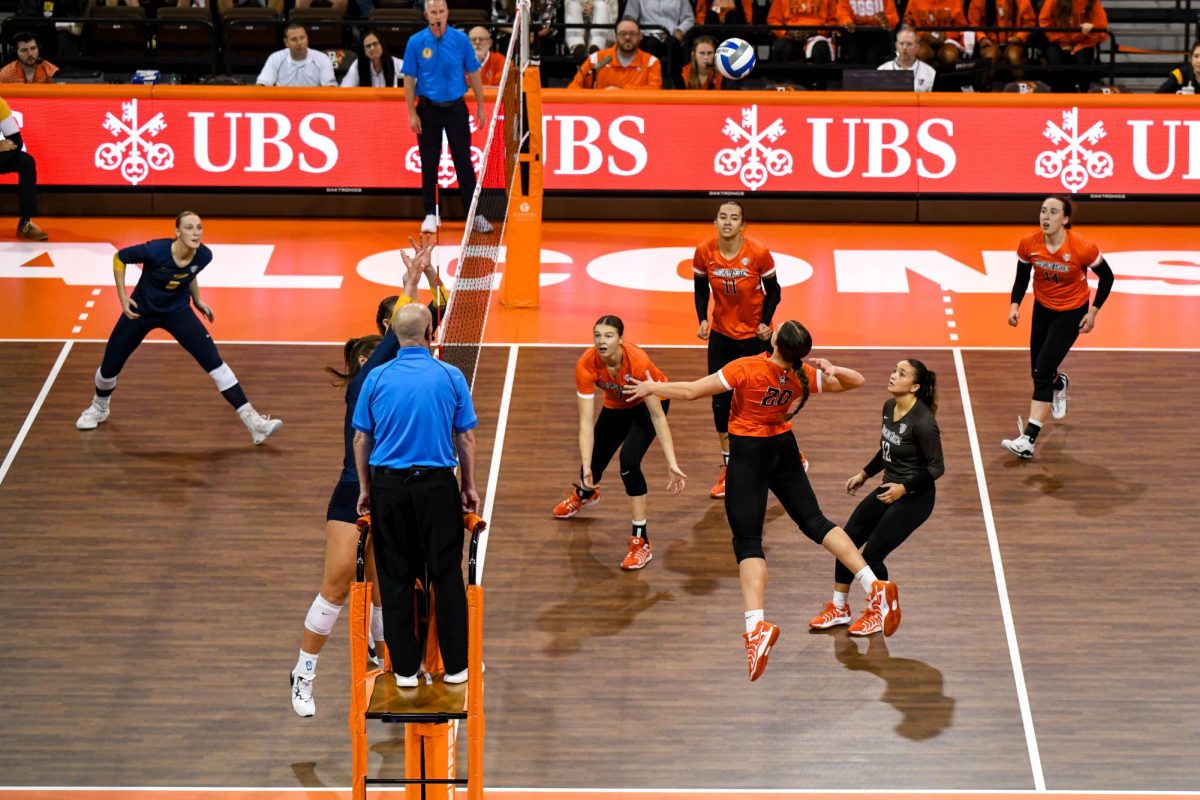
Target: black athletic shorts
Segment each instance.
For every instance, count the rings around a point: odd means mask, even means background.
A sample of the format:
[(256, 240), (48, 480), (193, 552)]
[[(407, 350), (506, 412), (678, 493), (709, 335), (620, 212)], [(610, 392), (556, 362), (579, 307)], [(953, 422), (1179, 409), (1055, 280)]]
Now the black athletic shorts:
[(326, 521), (338, 521), (356, 525), (359, 516), (357, 509), (357, 504), (360, 488), (358, 481), (339, 481), (335, 487), (329, 502)]

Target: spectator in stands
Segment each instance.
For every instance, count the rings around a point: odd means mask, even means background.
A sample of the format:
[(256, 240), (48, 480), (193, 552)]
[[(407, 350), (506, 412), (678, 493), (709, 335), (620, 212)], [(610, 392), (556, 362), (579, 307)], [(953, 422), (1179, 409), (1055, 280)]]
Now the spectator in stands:
[(219, 13), (222, 14), (234, 8), (268, 8), (280, 16), (284, 16), (284, 0), (217, 0), (217, 8)]
[(836, 9), (837, 23), (847, 31), (841, 40), (850, 65), (877, 64), (888, 58), (893, 44), (891, 32), (899, 24), (899, 16), (894, 0), (839, 0)]
[(1094, 29), (1106, 29), (1108, 25), (1107, 13), (1099, 0), (1045, 0), (1039, 12), (1039, 26), (1043, 28), (1071, 28), (1079, 30), (1068, 32), (1055, 32), (1048, 30), (1044, 34), (1048, 42), (1045, 53), (1047, 64), (1053, 66), (1077, 65), (1085, 68), (1081, 70), (1053, 70), (1047, 78), (1055, 91), (1085, 91), (1090, 83), (1090, 67), (1097, 62), (1099, 44), (1108, 39), (1107, 33), (1095, 33)]
[(42, 54), (57, 58), (60, 63), (69, 63), (81, 54), (82, 25), (78, 23), (55, 22), (56, 19), (71, 18), (79, 18), (84, 16), (84, 0), (18, 0), (15, 18), (25, 19), (27, 23), (23, 28), (31, 31), (43, 46), (41, 50), (52, 49), (51, 52)]
[[(803, 61), (815, 64), (830, 64), (834, 55), (830, 31), (826, 30), (771, 30), (775, 39), (772, 51), (772, 61), (781, 63)], [(836, 0), (773, 0), (767, 19), (769, 25), (815, 26), (836, 24)]]
[(49, 83), (59, 68), (41, 58), (37, 41), (33, 33), (22, 32), (13, 36), (13, 44), (16, 50), (17, 58), (0, 69), (0, 83)]
[[(331, 6), (333, 11), (339, 16), (345, 16), (348, 9), (349, 0), (320, 0), (324, 3), (327, 3)], [(314, 0), (295, 0), (295, 8), (309, 8), (313, 6)], [(371, 6), (368, 2), (368, 11)]]
[[(611, 27), (617, 19), (618, 5), (617, 0), (564, 0), (564, 19), (566, 23), (589, 23), (593, 26), (588, 36), (587, 55), (613, 45)], [(580, 60), (585, 56), (584, 28), (568, 28), (565, 32), (565, 39), (572, 55), (576, 60)]]
[(624, 12), (625, 18), (630, 18), (637, 22), (639, 28), (654, 27), (641, 40), (641, 47), (655, 56), (666, 65), (663, 76), (665, 86), (679, 85), (682, 80), (681, 75), (685, 57), (684, 42), (686, 34), (695, 24), (694, 0), (628, 0)]
[(1166, 81), (1157, 89), (1155, 93), (1170, 93), (1191, 95), (1200, 92), (1200, 50), (1200, 39), (1193, 44), (1190, 54), (1190, 62), (1183, 65), (1171, 71)]
[[(968, 11), (968, 25), (986, 28), (1036, 28), (1037, 18), (1029, 0), (971, 0)], [(975, 53), (977, 57), (989, 59), (992, 65), (992, 72), (1001, 59), (1009, 66), (1014, 80), (1022, 80), (1024, 73), (1020, 68), (1026, 61), (1026, 42), (1030, 33), (1018, 32), (979, 30), (976, 35)]]
[(492, 37), (488, 28), (481, 26), (475, 26), (467, 33), (480, 65), (480, 75), (482, 83), (485, 87), (499, 87), (506, 61), (504, 56), (492, 50)]
[(935, 70), (928, 64), (917, 59), (920, 43), (919, 34), (909, 25), (902, 25), (895, 36), (895, 58), (881, 65), (876, 69), (887, 71), (913, 71), (914, 92), (928, 92), (932, 91), (936, 75)]
[[(753, 0), (695, 0), (695, 20), (697, 26), (738, 25), (748, 25), (753, 24)], [(737, 35), (743, 38), (749, 38), (743, 33)]]
[(16, 232), (17, 238), (35, 241), (43, 241), (48, 239), (48, 235), (31, 220), (37, 211), (37, 180), (36, 163), (32, 156), (24, 151), (24, 145), (17, 121), (5, 100), (0, 97), (0, 174), (17, 173), (20, 215)]
[(140, 0), (104, 0), (104, 5), (108, 7), (116, 7), (121, 5), (125, 5), (131, 7), (140, 7)]
[(269, 56), (255, 83), (262, 86), (310, 87), (321, 86), (336, 86), (333, 64), (326, 54), (309, 48), (307, 32), (303, 25), (294, 22), (287, 25), (284, 40), (287, 47)]
[(616, 25), (616, 45), (592, 54), (582, 63), (568, 88), (603, 89), (662, 89), (663, 83), (660, 59), (639, 47), (642, 39), (639, 23), (627, 16)]
[(964, 49), (963, 40), (963, 31), (943, 31), (921, 30), (926, 28), (955, 26), (966, 29), (967, 25), (961, 0), (909, 0), (905, 10), (903, 21), (917, 31), (920, 37), (920, 44), (917, 55), (918, 59), (929, 64), (955, 64), (961, 57)]
[(402, 84), (402, 60), (391, 55), (387, 50), (378, 36), (373, 31), (367, 30), (361, 35), (355, 61), (351, 63), (341, 83), (342, 87), (396, 88)]
[(723, 76), (715, 69), (715, 54), (716, 42), (711, 36), (697, 36), (693, 42), (690, 63), (683, 68), (681, 89), (690, 90), (718, 90), (722, 88)]

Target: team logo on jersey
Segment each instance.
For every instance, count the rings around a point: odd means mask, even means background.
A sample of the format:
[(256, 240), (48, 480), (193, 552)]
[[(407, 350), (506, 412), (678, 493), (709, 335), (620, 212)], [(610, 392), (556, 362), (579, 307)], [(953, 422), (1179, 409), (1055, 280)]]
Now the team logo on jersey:
[(1073, 193), (1082, 190), (1091, 178), (1101, 179), (1111, 177), (1114, 171), (1114, 162), (1110, 153), (1090, 148), (1108, 135), (1102, 121), (1097, 121), (1085, 130), (1081, 130), (1078, 107), (1074, 107), (1068, 111), (1062, 111), (1062, 126), (1048, 120), (1042, 135), (1056, 146), (1062, 145), (1059, 149), (1040, 152), (1035, 159), (1035, 174), (1039, 177), (1051, 179), (1059, 178), (1062, 186)]
[(423, 49), (421, 54), (423, 59), (428, 59), (432, 57), (432, 49), (427, 47)]
[(722, 133), (731, 139), (733, 147), (720, 149), (714, 159), (714, 173), (723, 176), (737, 176), (742, 184), (753, 192), (762, 187), (771, 176), (779, 177), (791, 174), (793, 170), (793, 157), (786, 147), (773, 148), (768, 144), (776, 144), (787, 132), (780, 117), (760, 131), (758, 127), (758, 105), (742, 109), (740, 124), (727, 117)]
[(1070, 261), (1071, 259), (1071, 253), (1067, 253), (1063, 255), (1063, 260), (1066, 261)]
[(195, 265), (191, 266), (190, 271), (193, 275), (194, 274), (198, 271), (199, 267)]
[(750, 262), (748, 257), (743, 257), (741, 260), (741, 264), (744, 266), (748, 266)]
[(785, 373), (780, 375), (779, 382), (781, 386), (787, 385), (789, 381), (789, 376)]
[(907, 423), (901, 422), (898, 427), (898, 434), (903, 435), (907, 428)]

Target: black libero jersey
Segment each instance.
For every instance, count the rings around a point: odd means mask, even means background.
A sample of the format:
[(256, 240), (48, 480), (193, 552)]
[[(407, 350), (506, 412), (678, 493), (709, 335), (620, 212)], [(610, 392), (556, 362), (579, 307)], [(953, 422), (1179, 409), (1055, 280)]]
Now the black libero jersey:
[(925, 403), (919, 401), (898, 421), (893, 419), (896, 401), (893, 397), (884, 403), (880, 436), (880, 449), (865, 470), (868, 478), (883, 470), (885, 482), (903, 484), (910, 494), (927, 489), (944, 473), (944, 466), (939, 427), (933, 414)]

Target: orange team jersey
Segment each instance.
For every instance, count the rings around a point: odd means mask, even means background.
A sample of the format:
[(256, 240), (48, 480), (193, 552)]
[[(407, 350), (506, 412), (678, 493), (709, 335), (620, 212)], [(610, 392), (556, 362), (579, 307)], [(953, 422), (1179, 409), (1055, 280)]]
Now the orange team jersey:
[(622, 393), (622, 386), (631, 385), (631, 376), (644, 381), (647, 370), (656, 381), (666, 381), (667, 377), (653, 363), (645, 352), (635, 345), (625, 343), (621, 345), (622, 358), (617, 377), (613, 376), (594, 346), (585, 351), (578, 361), (575, 370), (577, 395), (582, 398), (593, 397), (597, 387), (603, 391), (603, 407), (613, 409), (633, 408), (643, 403), (643, 398), (628, 397)]
[[(784, 419), (784, 415), (793, 401), (802, 395), (803, 391), (800, 380), (793, 370), (780, 367), (771, 360), (768, 354), (738, 358), (720, 369), (717, 374), (725, 387), (733, 392), (728, 432), (733, 435), (756, 437), (769, 437), (791, 430), (791, 422)], [(823, 390), (821, 375), (812, 366), (805, 364), (802, 369), (807, 377), (810, 394), (816, 394)]]
[(1046, 245), (1044, 232), (1038, 231), (1022, 239), (1017, 249), (1017, 256), (1020, 261), (1033, 264), (1034, 296), (1037, 302), (1050, 309), (1060, 311), (1076, 309), (1088, 303), (1090, 299), (1090, 291), (1086, 277), (1087, 269), (1095, 267), (1104, 258), (1098, 246), (1067, 229), (1064, 243), (1052, 254)]
[(765, 296), (761, 283), (763, 278), (773, 276), (776, 269), (771, 252), (758, 241), (744, 236), (742, 247), (733, 259), (725, 259), (720, 253), (717, 236), (697, 246), (693, 261), (694, 275), (707, 277), (713, 297), (712, 330), (734, 339), (748, 339), (754, 337), (761, 320)]

